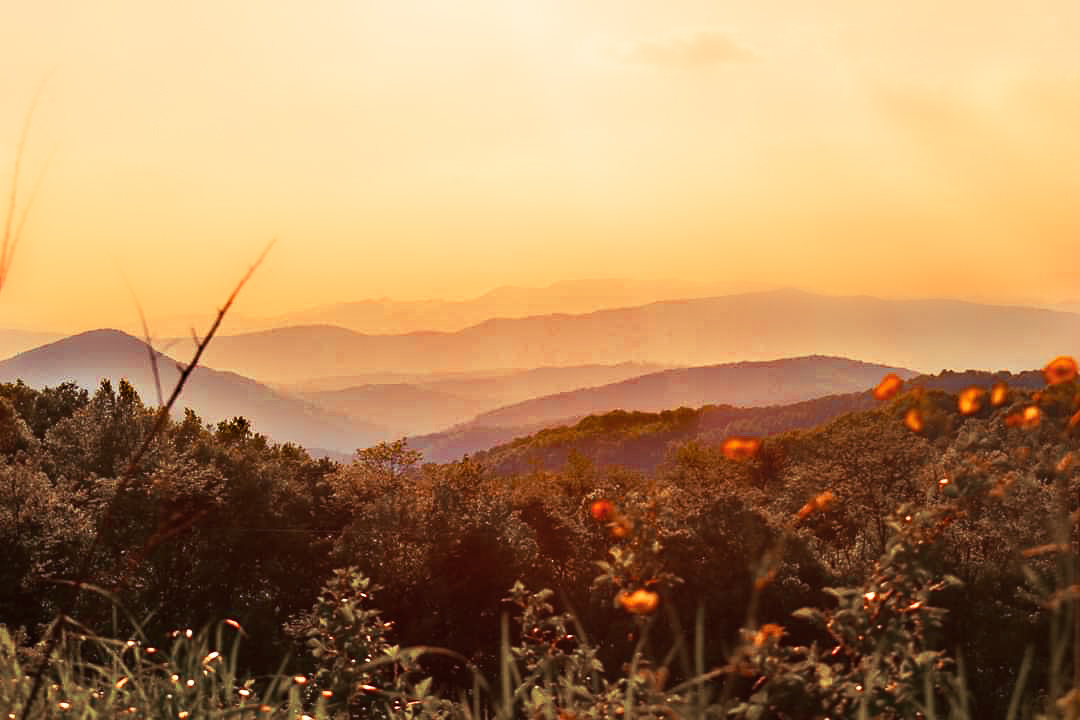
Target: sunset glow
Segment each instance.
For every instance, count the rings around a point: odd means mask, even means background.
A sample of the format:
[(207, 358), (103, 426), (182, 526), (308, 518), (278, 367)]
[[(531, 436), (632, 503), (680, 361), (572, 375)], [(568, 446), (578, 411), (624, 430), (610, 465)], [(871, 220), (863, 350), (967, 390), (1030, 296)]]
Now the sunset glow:
[(1080, 296), (1080, 56), (1075, 49), (1080, 7), (1070, 0), (967, 2), (705, 2), (479, 0), (463, 4), (360, 0), (301, 3), (238, 1), (170, 5), (119, 0), (85, 3), (44, 0), (0, 8), (0, 166), (5, 184), (18, 132), (34, 90), (49, 76), (27, 150), (26, 185), (47, 169), (45, 183), (0, 301), (2, 325), (67, 330), (130, 322), (135, 312), (123, 279), (126, 275), (152, 318), (213, 310), (270, 237), (281, 241), (238, 303), (237, 314), (261, 316), (362, 298), (464, 298), (507, 284), (534, 286), (587, 277), (673, 278), (735, 289), (792, 285), (826, 292), (1050, 302)]

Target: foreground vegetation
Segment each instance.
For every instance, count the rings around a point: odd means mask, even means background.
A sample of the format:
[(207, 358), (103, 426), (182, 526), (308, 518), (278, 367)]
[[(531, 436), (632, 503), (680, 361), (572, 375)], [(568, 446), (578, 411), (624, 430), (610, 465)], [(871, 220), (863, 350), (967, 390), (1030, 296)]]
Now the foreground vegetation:
[[(733, 446), (694, 440), (670, 443), (664, 463), (650, 473), (610, 465), (584, 443), (557, 471), (538, 461), (529, 471), (495, 472), (484, 459), (427, 465), (401, 441), (360, 451), (349, 466), (313, 458), (296, 446), (271, 444), (240, 417), (210, 428), (191, 412), (167, 424), (126, 482), (118, 482), (156, 418), (127, 383), (103, 384), (92, 394), (71, 385), (39, 391), (17, 384), (0, 385), (0, 544), (5, 559), (0, 565), (0, 711), (36, 717), (405, 716), (484, 717), (1075, 717), (1080, 703), (1076, 545), (1078, 388), (1074, 374), (1058, 372), (1045, 389), (959, 393), (918, 389), (812, 429)], [(41, 642), (84, 567), (93, 583), (61, 621), (62, 639), (49, 659)], [(604, 432), (626, 420), (616, 415), (580, 424), (575, 433)], [(46, 660), (49, 682), (31, 706), (31, 678)]]

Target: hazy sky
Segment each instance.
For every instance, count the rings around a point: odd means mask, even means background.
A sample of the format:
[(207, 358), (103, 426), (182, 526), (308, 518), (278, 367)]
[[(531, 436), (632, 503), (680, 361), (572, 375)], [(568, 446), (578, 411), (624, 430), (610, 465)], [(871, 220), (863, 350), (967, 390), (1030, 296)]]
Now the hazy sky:
[(671, 277), (745, 284), (792, 284), (834, 292), (1051, 300), (1080, 296), (1080, 7), (1076, 0), (725, 0), (307, 0), (119, 1), (1, 0), (0, 25), (0, 188), (7, 187), (16, 137), (34, 90), (51, 70), (28, 145), (24, 190), (53, 157), (0, 304), (0, 326), (47, 324), (65, 328), (126, 322), (134, 312), (122, 279), (126, 273), (152, 317), (215, 308), (271, 236), (281, 240), (243, 296), (237, 310), (255, 316), (364, 297), (465, 297), (504, 284), (544, 285), (560, 279), (600, 276)]

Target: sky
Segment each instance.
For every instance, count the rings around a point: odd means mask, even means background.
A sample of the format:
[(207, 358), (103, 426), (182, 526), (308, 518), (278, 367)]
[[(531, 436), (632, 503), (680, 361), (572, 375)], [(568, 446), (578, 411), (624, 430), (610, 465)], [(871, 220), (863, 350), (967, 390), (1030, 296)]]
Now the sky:
[(6, 200), (19, 132), (36, 91), (41, 90), (25, 150), (20, 203), (44, 177), (0, 298), (0, 327), (82, 328), (130, 322), (135, 294), (150, 318), (213, 311), (270, 239), (278, 242), (241, 296), (236, 311), (255, 317), (361, 298), (466, 298), (503, 285), (541, 286), (585, 277), (676, 278), (734, 287), (792, 285), (824, 292), (1042, 302), (1080, 298), (1080, 26), (1080, 4), (1072, 0), (815, 0), (467, 0), (226, 0), (146, 3), (141, 0), (0, 0), (0, 194)]

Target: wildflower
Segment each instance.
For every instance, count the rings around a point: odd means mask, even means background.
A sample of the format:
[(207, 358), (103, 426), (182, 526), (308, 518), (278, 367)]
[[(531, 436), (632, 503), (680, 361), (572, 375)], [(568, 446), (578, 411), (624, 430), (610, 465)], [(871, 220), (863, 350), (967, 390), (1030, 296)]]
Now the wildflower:
[(755, 635), (753, 641), (753, 645), (758, 648), (779, 640), (785, 633), (783, 627), (774, 623), (765, 623), (758, 631)]
[(818, 495), (812, 500), (806, 503), (798, 512), (796, 516), (799, 520), (804, 519), (814, 513), (820, 511), (825, 511), (833, 504), (836, 498), (832, 491), (827, 491)]
[(733, 437), (726, 438), (722, 446), (722, 452), (729, 459), (737, 461), (747, 460), (754, 457), (760, 450), (763, 442), (757, 438)]
[(309, 681), (306, 677), (302, 675), (297, 675), (292, 678), (294, 682), (299, 685), (304, 685)]
[(925, 427), (922, 412), (916, 408), (912, 408), (906, 413), (904, 421), (905, 425), (913, 432), (920, 433)]
[(1039, 425), (1042, 418), (1042, 410), (1037, 406), (1032, 405), (1024, 408), (1021, 412), (1010, 414), (1005, 420), (1006, 424), (1010, 427), (1020, 427), (1024, 429), (1030, 429)]
[(1007, 383), (1001, 381), (994, 384), (991, 391), (991, 403), (995, 408), (1002, 405), (1008, 400), (1008, 387)]
[(1048, 385), (1054, 385), (1065, 382), (1069, 382), (1076, 379), (1080, 370), (1075, 359), (1068, 356), (1060, 356), (1049, 363), (1044, 370), (1044, 377)]
[(634, 523), (630, 518), (623, 516), (619, 516), (615, 521), (611, 528), (612, 535), (618, 539), (623, 539), (629, 536), (634, 527)]
[(759, 592), (763, 590), (774, 580), (777, 573), (777, 568), (774, 566), (769, 568), (766, 572), (759, 574), (754, 583), (755, 590)]
[(969, 415), (977, 412), (981, 409), (983, 396), (985, 391), (977, 387), (969, 387), (959, 394), (958, 399), (958, 408), (960, 413), (964, 415)]
[(887, 374), (874, 391), (874, 396), (877, 401), (885, 401), (895, 396), (903, 388), (903, 380), (894, 373)]
[(119, 680), (115, 684), (115, 689), (122, 689), (129, 681), (129, 677), (125, 676)]
[(626, 611), (633, 614), (642, 615), (650, 614), (656, 610), (659, 600), (658, 594), (654, 592), (642, 589), (638, 589), (631, 593), (623, 591), (618, 594), (617, 601)]
[(607, 522), (611, 520), (615, 512), (614, 504), (610, 500), (602, 499), (592, 503), (591, 508), (591, 514), (594, 520), (598, 522)]
[(241, 632), (243, 632), (243, 628), (237, 620), (229, 618), (231, 619), (225, 619), (224, 623), (228, 625)]

